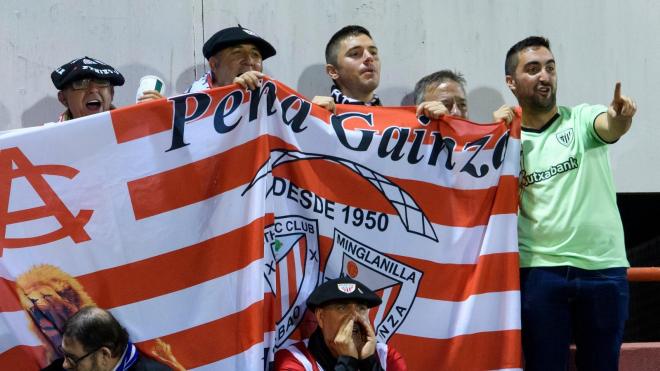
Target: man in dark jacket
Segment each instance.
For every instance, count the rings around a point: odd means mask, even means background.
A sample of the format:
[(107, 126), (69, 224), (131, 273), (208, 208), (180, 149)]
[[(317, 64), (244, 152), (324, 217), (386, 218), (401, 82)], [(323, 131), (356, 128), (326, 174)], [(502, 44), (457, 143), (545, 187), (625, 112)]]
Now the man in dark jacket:
[(136, 347), (129, 341), (127, 332), (108, 311), (93, 306), (89, 306), (81, 309), (67, 320), (64, 329), (61, 348), (64, 358), (59, 359), (43, 370), (50, 371), (60, 370), (95, 371), (171, 371), (170, 367), (158, 363), (140, 354)]
[(275, 370), (305, 371), (330, 370), (364, 370), (374, 371), (378, 370), (397, 371), (407, 370), (403, 357), (393, 348), (385, 344), (377, 343), (375, 334), (368, 317), (368, 310), (381, 304), (381, 299), (371, 290), (361, 283), (348, 277), (340, 277), (326, 282), (315, 289), (307, 300), (307, 306), (316, 316), (318, 327), (308, 340), (301, 341), (277, 352), (275, 356)]

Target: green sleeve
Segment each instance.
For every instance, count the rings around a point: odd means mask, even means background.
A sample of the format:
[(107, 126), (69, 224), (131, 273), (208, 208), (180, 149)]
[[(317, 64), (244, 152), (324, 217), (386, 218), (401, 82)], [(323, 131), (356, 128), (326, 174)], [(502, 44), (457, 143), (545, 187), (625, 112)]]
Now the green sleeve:
[(584, 104), (574, 108), (573, 112), (577, 117), (576, 127), (579, 131), (579, 135), (583, 138), (583, 142), (586, 148), (592, 148), (597, 147), (611, 143), (605, 141), (599, 136), (595, 129), (595, 120), (600, 115), (607, 112), (607, 107), (603, 105), (588, 105)]

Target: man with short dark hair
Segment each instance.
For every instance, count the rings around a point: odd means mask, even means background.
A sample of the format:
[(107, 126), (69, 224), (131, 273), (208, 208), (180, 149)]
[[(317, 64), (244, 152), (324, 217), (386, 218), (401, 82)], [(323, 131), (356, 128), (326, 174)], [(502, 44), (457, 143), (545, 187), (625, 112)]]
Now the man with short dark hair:
[(236, 83), (247, 89), (253, 89), (259, 86), (260, 79), (264, 77), (263, 70), (263, 61), (277, 53), (272, 45), (255, 33), (239, 24), (237, 27), (231, 27), (223, 29), (217, 32), (206, 41), (203, 47), (203, 55), (207, 59), (210, 70), (201, 78), (193, 83), (187, 92), (197, 92), (216, 87), (224, 86)]
[[(466, 90), (465, 89), (466, 81), (461, 73), (449, 70), (441, 70), (430, 74), (420, 79), (416, 84), (414, 90), (414, 96), (418, 115), (422, 114), (435, 119), (444, 114), (446, 114), (461, 118), (468, 119), (468, 106)], [(507, 123), (511, 122), (513, 118), (513, 111), (508, 105), (504, 105), (493, 113), (493, 121), (496, 122), (503, 120)]]
[(371, 371), (384, 370), (392, 371), (407, 370), (403, 357), (393, 348), (385, 344), (377, 343), (375, 334), (368, 317), (369, 308), (375, 307), (381, 304), (381, 298), (363, 284), (349, 277), (342, 277), (330, 280), (317, 287), (307, 299), (307, 307), (314, 313), (318, 323), (318, 327), (308, 340), (299, 342), (276, 352), (274, 370), (304, 371), (321, 370), (367, 370)]
[(333, 85), (331, 89), (331, 96), (315, 96), (312, 102), (334, 112), (334, 104), (355, 104), (377, 106), (382, 106), (381, 101), (375, 93), (380, 81), (380, 60), (377, 47), (367, 29), (357, 25), (350, 25), (344, 27), (335, 33), (328, 42), (325, 50), (326, 72), (333, 81)]
[(64, 328), (61, 348), (64, 358), (56, 361), (44, 370), (57, 370), (61, 369), (83, 371), (167, 371), (172, 369), (143, 356), (129, 340), (128, 333), (108, 311), (92, 306), (82, 308), (66, 321)]
[(562, 370), (567, 368), (570, 341), (573, 334), (577, 348), (576, 361), (579, 370), (617, 370), (620, 349), (628, 307), (627, 261), (623, 233), (609, 161), (608, 144), (614, 143), (629, 130), (637, 106), (633, 100), (620, 94), (620, 83), (616, 82), (613, 99), (609, 106), (583, 104), (572, 107), (556, 106), (557, 79), (556, 63), (547, 38), (532, 36), (518, 42), (507, 53), (505, 65), (506, 82), (522, 109), (520, 204), (518, 223), (521, 275), (522, 339), (526, 370)]
[(51, 79), (58, 91), (58, 99), (67, 109), (60, 115), (59, 122), (78, 118), (93, 114), (107, 111), (115, 108), (112, 104), (114, 93), (114, 86), (122, 86), (125, 81), (123, 76), (111, 66), (99, 60), (85, 56), (85, 57), (75, 59), (63, 65), (51, 73)]

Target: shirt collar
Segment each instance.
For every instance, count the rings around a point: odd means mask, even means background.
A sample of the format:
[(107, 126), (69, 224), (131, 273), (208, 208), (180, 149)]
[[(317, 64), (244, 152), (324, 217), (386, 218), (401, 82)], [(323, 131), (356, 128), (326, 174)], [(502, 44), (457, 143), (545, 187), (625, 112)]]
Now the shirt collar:
[(331, 95), (334, 100), (335, 104), (352, 104), (356, 105), (377, 106), (382, 106), (379, 96), (375, 94), (372, 100), (368, 102), (364, 102), (344, 95), (341, 91), (336, 85), (332, 85), (331, 90)]

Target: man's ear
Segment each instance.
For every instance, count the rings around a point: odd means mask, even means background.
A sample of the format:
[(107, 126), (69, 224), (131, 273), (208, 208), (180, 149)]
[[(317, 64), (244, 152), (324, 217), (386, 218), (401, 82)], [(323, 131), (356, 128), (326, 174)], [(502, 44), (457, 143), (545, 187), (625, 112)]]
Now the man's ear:
[(333, 80), (334, 80), (340, 77), (339, 76), (337, 69), (334, 65), (330, 64), (326, 64), (325, 69), (328, 76)]
[(112, 353), (110, 349), (104, 346), (99, 349), (99, 352), (104, 359), (109, 359), (113, 358), (112, 355)]
[(511, 91), (515, 94), (516, 88), (516, 83), (512, 76), (510, 75), (506, 75), (505, 80), (506, 85), (508, 86)]
[(66, 97), (63, 92), (63, 91), (60, 90), (58, 93), (58, 99), (62, 105), (63, 105), (68, 108), (68, 103), (66, 99)]
[(213, 56), (211, 56), (208, 60), (208, 64), (211, 71), (215, 71), (215, 70), (218, 66), (219, 62), (218, 57), (217, 59), (215, 55)]

